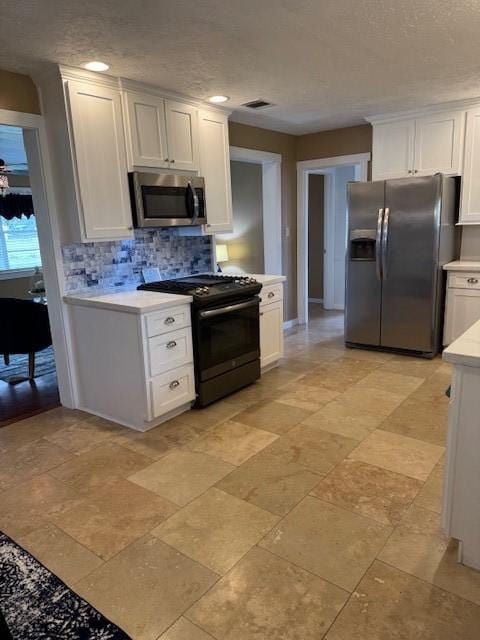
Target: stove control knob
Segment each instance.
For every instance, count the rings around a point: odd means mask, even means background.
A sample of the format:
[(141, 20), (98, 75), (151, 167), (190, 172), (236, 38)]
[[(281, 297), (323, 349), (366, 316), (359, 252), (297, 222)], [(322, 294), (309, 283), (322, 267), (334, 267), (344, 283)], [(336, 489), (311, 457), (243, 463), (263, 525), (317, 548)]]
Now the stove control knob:
[(208, 294), (210, 290), (209, 287), (205, 286), (202, 289), (203, 293)]
[(203, 292), (202, 288), (198, 287), (196, 288), (195, 289), (195, 293), (199, 295), (201, 295)]

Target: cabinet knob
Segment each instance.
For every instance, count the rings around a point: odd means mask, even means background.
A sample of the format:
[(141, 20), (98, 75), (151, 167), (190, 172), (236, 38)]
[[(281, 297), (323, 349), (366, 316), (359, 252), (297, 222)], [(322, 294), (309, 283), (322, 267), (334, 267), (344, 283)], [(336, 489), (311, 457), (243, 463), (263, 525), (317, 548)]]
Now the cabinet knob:
[(411, 174), (414, 172), (411, 170), (406, 171), (409, 173), (407, 174)]
[(132, 231), (133, 229), (133, 227), (132, 226), (128, 226), (127, 229), (127, 230)]
[(418, 173), (418, 170), (415, 169), (413, 172), (414, 174)]
[(172, 340), (167, 343), (166, 346), (167, 349), (171, 349), (177, 346), (177, 345), (176, 341)]
[(272, 291), (268, 293), (268, 298), (270, 298), (274, 297), (275, 293), (274, 295), (274, 291), (273, 293)]
[(175, 322), (175, 318), (170, 316), (164, 320), (164, 324), (171, 324)]
[(174, 162), (175, 164), (175, 160), (173, 159), (169, 161), (173, 164)]
[(169, 162), (169, 158), (165, 158), (164, 160), (165, 162)]
[(173, 390), (179, 386), (180, 384), (178, 380), (174, 380), (169, 384), (169, 388), (172, 390)]
[(471, 284), (476, 284), (478, 283), (478, 279), (472, 277), (467, 279), (467, 282)]

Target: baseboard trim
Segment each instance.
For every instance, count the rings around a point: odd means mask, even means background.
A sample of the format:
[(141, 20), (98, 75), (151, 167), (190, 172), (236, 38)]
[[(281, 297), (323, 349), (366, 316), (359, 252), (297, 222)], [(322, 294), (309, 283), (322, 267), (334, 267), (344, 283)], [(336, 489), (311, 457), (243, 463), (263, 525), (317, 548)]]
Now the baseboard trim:
[(325, 301), (324, 300), (323, 298), (308, 298), (308, 302), (311, 303), (317, 303), (321, 304)]
[(298, 318), (295, 318), (295, 319), (284, 321), (283, 326), (284, 330), (292, 328), (297, 325), (298, 325)]

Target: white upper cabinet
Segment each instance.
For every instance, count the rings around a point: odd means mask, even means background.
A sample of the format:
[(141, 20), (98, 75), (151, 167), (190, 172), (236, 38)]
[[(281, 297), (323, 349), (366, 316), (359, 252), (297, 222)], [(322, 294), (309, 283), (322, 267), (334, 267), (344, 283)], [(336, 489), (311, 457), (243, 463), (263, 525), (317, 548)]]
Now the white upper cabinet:
[(169, 168), (169, 161), (167, 149), (167, 139), (165, 117), (165, 104), (164, 99), (159, 97), (131, 92), (125, 92), (125, 102), (128, 124), (127, 135), (129, 139), (130, 159), (130, 165), (164, 168)]
[(429, 175), (439, 172), (449, 175), (462, 175), (465, 110), (442, 111), (411, 118), (385, 122), (373, 122), (372, 180)]
[(402, 120), (400, 121), (379, 124), (373, 126), (372, 167), (372, 180), (378, 180), (394, 178), (408, 177), (412, 172), (414, 156), (415, 120)]
[(465, 142), (465, 152), (462, 183), (461, 194), (460, 217), (459, 222), (462, 224), (480, 224), (480, 117), (480, 106), (467, 110)]
[(207, 226), (208, 234), (233, 230), (229, 143), (228, 126), (228, 118), (219, 112), (200, 110), (199, 115), (200, 152), (200, 172), (205, 180), (206, 204), (208, 225)]
[(432, 174), (438, 172), (450, 175), (460, 175), (462, 171), (462, 154), (464, 134), (465, 111), (460, 111), (436, 113), (415, 119), (415, 147), (414, 174), (419, 176)]
[(197, 171), (199, 167), (198, 136), (198, 111), (195, 107), (177, 102), (166, 100), (165, 105), (166, 122), (169, 160), (171, 168), (175, 169), (184, 170)]
[(114, 239), (132, 237), (132, 221), (127, 176), (127, 167), (122, 112), (121, 96), (118, 89), (99, 84), (68, 79), (65, 89), (68, 100), (72, 158), (75, 172), (76, 196), (82, 241)]

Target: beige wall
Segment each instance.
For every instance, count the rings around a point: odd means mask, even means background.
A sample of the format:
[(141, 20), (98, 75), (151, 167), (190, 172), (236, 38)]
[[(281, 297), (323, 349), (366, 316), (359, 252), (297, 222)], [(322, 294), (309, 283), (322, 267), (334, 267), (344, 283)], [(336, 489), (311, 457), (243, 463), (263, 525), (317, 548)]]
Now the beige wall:
[[(282, 209), (282, 227), (283, 231), (282, 248), (283, 272), (287, 277), (287, 282), (285, 288), (285, 319), (295, 319), (297, 315), (296, 292), (296, 137), (291, 135), (232, 122), (229, 123), (230, 144), (234, 146), (276, 153), (282, 155), (282, 167), (281, 171), (282, 187), (281, 203)], [(290, 232), (290, 237), (286, 237), (286, 226)]]
[(372, 146), (372, 128), (370, 124), (357, 126), (298, 136), (297, 141), (297, 161), (307, 160), (368, 152), (371, 152)]
[(324, 176), (313, 174), (309, 176), (308, 191), (308, 212), (309, 218), (308, 225), (309, 229), (308, 238), (309, 251), (308, 268), (309, 298), (323, 299), (323, 269), (324, 247)]
[(216, 235), (218, 242), (227, 244), (229, 253), (229, 263), (222, 268), (227, 271), (231, 268), (237, 268), (246, 273), (264, 273), (263, 212), (262, 165), (245, 162), (231, 161), (232, 200), (233, 206), (233, 233)]
[(33, 82), (29, 76), (14, 73), (7, 71), (0, 70), (0, 109), (16, 111), (36, 114), (40, 114), (40, 108), (37, 90)]
[(26, 299), (31, 299), (31, 297), (28, 293), (28, 291), (31, 287), (31, 277), (21, 277), (23, 278), (0, 279), (0, 298), (10, 297)]

